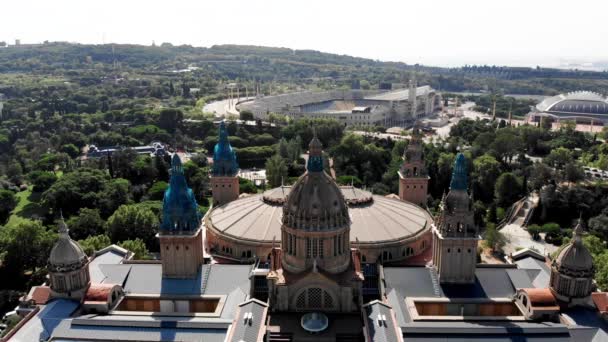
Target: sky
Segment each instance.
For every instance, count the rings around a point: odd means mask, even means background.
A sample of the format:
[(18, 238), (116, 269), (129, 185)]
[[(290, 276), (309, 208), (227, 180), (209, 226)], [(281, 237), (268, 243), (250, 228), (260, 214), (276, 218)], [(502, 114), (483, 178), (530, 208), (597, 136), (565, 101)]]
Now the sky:
[(608, 0), (414, 0), (349, 0), (281, 0), (172, 0), (168, 1), (146, 0), (3, 0), (0, 9), (0, 40), (12, 44), (17, 37), (23, 43), (35, 43), (47, 40), (87, 43), (132, 43), (148, 45), (165, 42), (208, 47), (217, 44), (240, 44), (309, 49), (388, 61), (444, 66), (457, 66), (467, 64), (483, 64), (525, 66), (557, 66), (566, 62), (587, 63), (603, 61), (608, 65), (608, 24), (606, 20)]

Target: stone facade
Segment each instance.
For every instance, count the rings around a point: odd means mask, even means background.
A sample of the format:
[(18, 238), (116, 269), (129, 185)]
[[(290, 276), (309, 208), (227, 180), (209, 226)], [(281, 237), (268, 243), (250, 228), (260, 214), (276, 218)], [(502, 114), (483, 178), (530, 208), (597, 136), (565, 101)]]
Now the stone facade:
[(160, 248), (162, 263), (163, 277), (172, 278), (195, 278), (203, 261), (203, 233), (201, 228), (193, 233), (189, 234), (163, 235), (159, 235)]
[(571, 305), (585, 304), (595, 289), (593, 282), (595, 271), (591, 254), (582, 242), (582, 235), (583, 233), (580, 220), (573, 232), (573, 237), (571, 242), (561, 250), (558, 256), (553, 262), (551, 268), (550, 289), (559, 301)]
[(429, 178), (424, 159), (421, 135), (416, 124), (412, 132), (412, 136), (403, 157), (404, 161), (399, 171), (399, 199), (413, 203), (426, 208)]
[(283, 206), (283, 212), (281, 232), (282, 248), (273, 248), (271, 258), (271, 271), (268, 275), (270, 307), (277, 311), (310, 311), (321, 310), (331, 312), (351, 312), (359, 309), (361, 305), (361, 283), (363, 279), (358, 251), (350, 249), (350, 222), (347, 203), (335, 181), (323, 171), (322, 148), (321, 143), (315, 136), (309, 145), (309, 156), (306, 173), (296, 182)]
[(219, 206), (225, 204), (234, 200), (238, 199), (240, 190), (239, 185), (239, 180), (237, 176), (221, 177), (223, 176), (210, 176), (210, 182), (214, 206)]
[(172, 168), (170, 186), (165, 192), (163, 203), (163, 219), (158, 236), (160, 244), (163, 277), (170, 278), (195, 278), (203, 261), (203, 232), (201, 228), (201, 218), (197, 203), (192, 190), (187, 185), (183, 172), (182, 164), (180, 158), (175, 154), (172, 159)]
[(51, 296), (55, 298), (70, 298), (80, 300), (83, 298), (90, 283), (89, 266), (89, 259), (77, 242), (72, 240), (69, 235), (69, 231), (62, 217), (59, 226), (59, 238), (53, 247), (49, 260), (48, 266), (49, 274), (49, 283), (51, 291)]
[(437, 271), (440, 283), (472, 284), (475, 280), (475, 270), (477, 262), (477, 246), (479, 238), (473, 215), (472, 202), (467, 192), (467, 180), (466, 161), (464, 155), (460, 153), (456, 158), (449, 192), (442, 200), (440, 212), (433, 230), (433, 264)]
[(223, 120), (219, 127), (219, 137), (218, 142), (214, 148), (213, 164), (210, 181), (211, 185), (213, 201), (213, 206), (219, 206), (239, 198), (239, 187), (238, 172), (239, 170), (235, 152), (229, 142), (227, 130)]

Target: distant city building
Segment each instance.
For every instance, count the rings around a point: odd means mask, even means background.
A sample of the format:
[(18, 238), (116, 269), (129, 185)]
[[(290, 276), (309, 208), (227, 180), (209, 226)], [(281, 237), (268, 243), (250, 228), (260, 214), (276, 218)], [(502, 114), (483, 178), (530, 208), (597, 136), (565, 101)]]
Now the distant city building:
[(604, 125), (608, 123), (608, 98), (600, 94), (587, 91), (576, 91), (547, 98), (537, 105), (533, 111), (529, 114), (532, 121), (539, 122), (542, 117), (549, 117), (558, 121), (563, 120), (573, 120), (579, 123)]
[(270, 113), (282, 114), (294, 118), (329, 118), (337, 120), (346, 126), (353, 125), (378, 125), (386, 127), (411, 125), (415, 119), (430, 115), (442, 108), (443, 102), (440, 93), (428, 86), (417, 87), (413, 80), (406, 89), (369, 91), (363, 90), (338, 90), (319, 92), (304, 92), (262, 97), (249, 101), (245, 101), (238, 105), (238, 109), (251, 111), (256, 118), (266, 120)]
[(114, 146), (108, 147), (98, 147), (95, 145), (89, 145), (88, 151), (86, 155), (87, 158), (96, 158), (105, 157), (109, 154), (113, 154), (114, 152), (129, 149), (133, 151), (138, 154), (144, 155), (157, 156), (165, 156), (168, 152), (164, 144), (159, 142), (152, 142), (150, 145), (131, 147)]

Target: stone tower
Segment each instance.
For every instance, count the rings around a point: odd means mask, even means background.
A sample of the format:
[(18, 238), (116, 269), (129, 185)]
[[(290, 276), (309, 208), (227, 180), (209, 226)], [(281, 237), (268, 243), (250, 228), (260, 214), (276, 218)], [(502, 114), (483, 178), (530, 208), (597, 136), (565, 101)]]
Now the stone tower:
[(347, 203), (338, 185), (323, 169), (322, 145), (315, 135), (309, 145), (309, 158), (307, 164), (307, 172), (301, 176), (292, 188), (283, 207), (281, 234), (281, 248), (273, 248), (271, 255), (271, 266), (268, 276), (269, 299), (272, 310), (295, 312), (311, 311), (354, 312), (360, 308), (362, 300), (362, 282), (364, 277), (361, 271), (360, 254), (357, 249), (350, 249), (350, 221)]
[(409, 104), (410, 102), (411, 117), (414, 119), (418, 118), (417, 117), (417, 84), (415, 80), (415, 79), (409, 81), (408, 97)]
[(583, 304), (594, 290), (593, 279), (595, 272), (595, 268), (593, 264), (593, 259), (590, 252), (584, 245), (582, 241), (582, 236), (583, 232), (580, 219), (573, 232), (573, 237), (571, 242), (561, 250), (557, 258), (553, 261), (551, 269), (550, 288), (557, 299), (562, 302), (572, 305)]
[(416, 123), (412, 131), (412, 136), (403, 157), (404, 161), (399, 171), (399, 199), (410, 202), (425, 207), (427, 200), (429, 177), (424, 161), (422, 139), (417, 123)]
[(350, 248), (349, 243), (350, 221), (346, 202), (339, 187), (335, 182), (323, 169), (322, 145), (316, 135), (309, 144), (309, 157), (307, 165), (307, 171), (294, 185), (283, 208), (282, 243), (283, 252), (282, 267), (292, 273), (298, 273), (313, 267), (324, 270), (330, 273), (340, 273), (348, 267), (350, 260)]
[(158, 236), (160, 244), (163, 277), (172, 278), (195, 278), (203, 261), (203, 244), (201, 224), (201, 217), (193, 191), (187, 185), (181, 161), (178, 155), (174, 154), (172, 158), (170, 185), (165, 192), (163, 202), (163, 216)]
[(213, 201), (213, 206), (219, 206), (225, 204), (238, 198), (239, 194), (238, 166), (235, 152), (231, 146), (228, 139), (228, 135), (224, 121), (221, 121), (219, 128), (219, 139), (214, 148), (213, 164), (211, 177), (210, 181), (212, 189)]
[(59, 239), (52, 248), (48, 264), (49, 274), (49, 282), (52, 296), (56, 298), (70, 298), (79, 300), (82, 299), (90, 283), (89, 266), (89, 259), (78, 243), (72, 240), (69, 235), (69, 231), (62, 217), (59, 224)]
[(449, 283), (462, 284), (473, 283), (475, 279), (476, 260), (477, 256), (478, 230), (474, 222), (474, 217), (472, 207), (472, 202), (467, 191), (467, 177), (466, 160), (463, 154), (459, 153), (455, 162), (449, 192), (442, 200), (439, 215), (433, 228), (433, 264), (438, 273), (440, 283)]

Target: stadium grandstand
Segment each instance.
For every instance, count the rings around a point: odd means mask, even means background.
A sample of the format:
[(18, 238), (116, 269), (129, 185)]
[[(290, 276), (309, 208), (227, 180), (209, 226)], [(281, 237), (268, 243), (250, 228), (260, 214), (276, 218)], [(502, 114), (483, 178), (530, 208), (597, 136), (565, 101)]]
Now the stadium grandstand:
[(597, 93), (586, 91), (576, 91), (547, 98), (537, 105), (534, 111), (529, 114), (531, 121), (538, 122), (543, 117), (549, 117), (558, 121), (563, 120), (572, 120), (582, 124), (606, 125), (608, 122), (608, 99), (602, 95)]
[(311, 91), (283, 94), (274, 96), (259, 97), (255, 99), (241, 102), (237, 107), (239, 111), (244, 110), (251, 111), (256, 118), (264, 120), (272, 113), (280, 114), (295, 118), (333, 118), (347, 126), (352, 125), (377, 125), (387, 127), (400, 126), (404, 127), (409, 125), (416, 119), (430, 115), (442, 108), (441, 94), (429, 86), (416, 86), (415, 82), (410, 82), (409, 87), (404, 89), (390, 90), (336, 90), (315, 92)]

